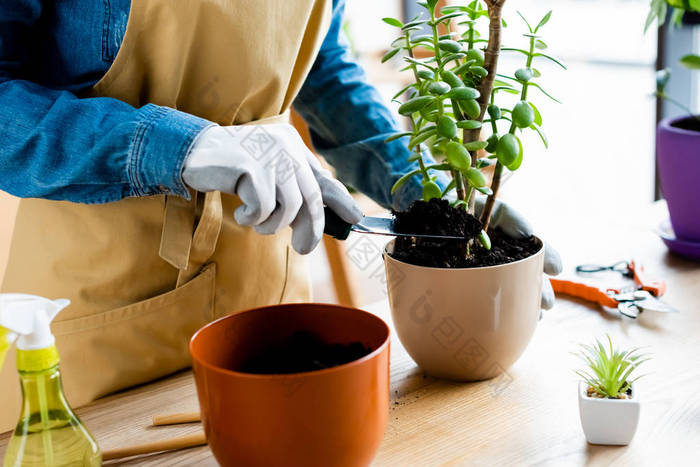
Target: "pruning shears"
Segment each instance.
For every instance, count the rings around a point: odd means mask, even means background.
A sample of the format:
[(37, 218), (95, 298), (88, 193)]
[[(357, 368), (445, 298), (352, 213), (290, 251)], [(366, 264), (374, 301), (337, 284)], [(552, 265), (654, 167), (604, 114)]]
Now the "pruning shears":
[(581, 265), (576, 268), (577, 273), (594, 273), (607, 270), (620, 272), (626, 277), (633, 278), (635, 286), (620, 288), (603, 288), (575, 281), (551, 278), (550, 281), (555, 292), (580, 298), (610, 308), (617, 308), (620, 314), (635, 319), (644, 311), (652, 311), (664, 313), (676, 313), (680, 311), (657, 298), (666, 293), (666, 285), (665, 281), (651, 278), (645, 271), (642, 265), (634, 261), (622, 261), (611, 266)]

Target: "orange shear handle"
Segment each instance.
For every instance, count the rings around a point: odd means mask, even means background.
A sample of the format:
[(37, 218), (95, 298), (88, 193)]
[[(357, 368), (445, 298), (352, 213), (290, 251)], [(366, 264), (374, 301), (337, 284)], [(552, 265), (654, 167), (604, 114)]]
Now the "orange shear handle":
[(554, 292), (580, 298), (592, 302), (597, 303), (602, 306), (613, 308), (617, 307), (618, 301), (609, 295), (608, 295), (607, 291), (596, 287), (572, 281), (550, 278), (550, 279)]
[(666, 282), (662, 280), (657, 280), (653, 279), (646, 273), (643, 265), (633, 260), (629, 264), (628, 268), (632, 273), (635, 281), (643, 290), (647, 291), (656, 297), (659, 297), (665, 294), (666, 290)]

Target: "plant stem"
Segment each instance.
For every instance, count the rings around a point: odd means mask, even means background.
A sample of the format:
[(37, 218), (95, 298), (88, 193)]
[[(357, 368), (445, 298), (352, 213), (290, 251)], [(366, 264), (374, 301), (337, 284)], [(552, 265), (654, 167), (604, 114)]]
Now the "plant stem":
[[(495, 79), (501, 46), (502, 16), (503, 7), (506, 0), (486, 0), (486, 3), (489, 15), (489, 37), (487, 47), (484, 52), (484, 67), (488, 72), (481, 82), (479, 87), (480, 97), (478, 100), (481, 110), (480, 114), (477, 120), (483, 122), (484, 118)], [(479, 129), (469, 130), (468, 140), (473, 141), (478, 140), (481, 130)], [(473, 214), (475, 197), (472, 196), (469, 202), (468, 211)], [(477, 151), (472, 151), (472, 166), (475, 166), (477, 159)]]
[(452, 171), (452, 175), (455, 181), (455, 185), (457, 196), (459, 200), (465, 200), (465, 195), (464, 180), (461, 173), (458, 170)]
[(480, 220), (484, 231), (488, 231), (489, 224), (491, 219), (491, 216), (501, 182), (501, 178), (503, 169), (503, 165), (499, 162), (497, 162), (494, 171), (491, 188), (493, 194), (487, 197)]
[(687, 106), (675, 99), (669, 96), (663, 92), (657, 92), (655, 95), (662, 99), (667, 100), (683, 110), (689, 114), (693, 118), (698, 121), (700, 121), (700, 115), (694, 115), (691, 109)]

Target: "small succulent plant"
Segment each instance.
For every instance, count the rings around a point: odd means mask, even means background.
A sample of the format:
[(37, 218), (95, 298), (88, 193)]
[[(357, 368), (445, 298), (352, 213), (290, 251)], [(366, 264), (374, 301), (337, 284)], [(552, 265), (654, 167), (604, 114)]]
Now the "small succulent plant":
[(610, 336), (606, 336), (608, 341), (607, 347), (597, 339), (593, 345), (581, 344), (581, 350), (574, 354), (586, 364), (586, 368), (575, 371), (589, 386), (589, 394), (598, 397), (614, 399), (625, 398), (632, 383), (641, 377), (632, 375), (639, 366), (650, 359), (647, 355), (641, 354), (639, 347), (628, 350), (620, 350), (613, 346)]

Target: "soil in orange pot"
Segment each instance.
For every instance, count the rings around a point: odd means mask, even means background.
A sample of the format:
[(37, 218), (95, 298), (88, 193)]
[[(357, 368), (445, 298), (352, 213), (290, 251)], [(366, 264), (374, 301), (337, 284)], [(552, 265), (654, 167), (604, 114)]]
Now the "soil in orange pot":
[(371, 350), (358, 342), (347, 344), (333, 344), (327, 343), (311, 333), (300, 331), (293, 334), (290, 339), (286, 342), (266, 348), (251, 357), (236, 371), (255, 374), (287, 374), (319, 370), (345, 364), (361, 358), (369, 354)]

